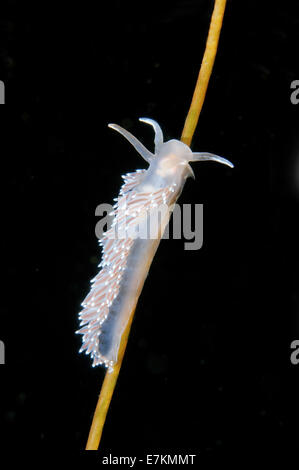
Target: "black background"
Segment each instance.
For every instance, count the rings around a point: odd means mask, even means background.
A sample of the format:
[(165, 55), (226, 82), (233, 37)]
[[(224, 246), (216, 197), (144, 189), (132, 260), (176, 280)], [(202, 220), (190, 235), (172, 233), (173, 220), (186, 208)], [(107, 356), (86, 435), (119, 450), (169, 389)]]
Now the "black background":
[[(193, 150), (215, 152), (235, 162), (234, 170), (212, 163), (193, 164), (196, 180), (188, 180), (179, 202), (204, 204), (204, 245), (199, 251), (185, 251), (183, 240), (162, 241), (141, 295), (122, 369), (104, 430), (101, 448), (102, 455), (142, 455), (146, 452), (189, 453), (203, 455), (243, 449), (268, 454), (295, 449), (299, 439), (295, 381), (299, 368), (290, 363), (290, 343), (298, 337), (298, 298), (299, 106), (290, 104), (291, 82), (299, 78), (299, 2), (242, 1), (230, 0), (227, 5), (217, 58), (199, 123), (192, 145)], [(1, 77), (6, 86), (6, 105), (1, 107), (1, 152), (2, 284), (0, 338), (6, 344), (6, 365), (1, 367), (1, 446), (23, 446), (28, 450), (83, 450), (104, 372), (101, 368), (91, 369), (90, 358), (78, 354), (81, 339), (73, 333), (78, 327), (77, 315), (101, 256), (94, 231), (97, 219), (94, 214), (96, 206), (117, 196), (123, 174), (145, 166), (144, 162), (122, 137), (107, 128), (109, 121), (123, 125), (152, 149), (154, 135), (149, 127), (137, 121), (141, 115), (158, 120), (167, 139), (180, 137), (204, 50), (213, 2), (209, 0), (187, 0), (139, 2), (113, 0), (109, 2), (65, 2), (1, 2)]]

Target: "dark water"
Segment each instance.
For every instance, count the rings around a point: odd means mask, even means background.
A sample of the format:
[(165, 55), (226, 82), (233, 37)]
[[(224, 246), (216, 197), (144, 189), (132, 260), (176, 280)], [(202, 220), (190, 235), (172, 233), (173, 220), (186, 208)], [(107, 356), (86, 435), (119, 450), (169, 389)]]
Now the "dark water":
[[(217, 153), (235, 162), (235, 170), (211, 163), (193, 164), (196, 180), (187, 181), (180, 203), (204, 203), (204, 244), (199, 251), (185, 251), (183, 240), (164, 240), (160, 245), (139, 302), (124, 362), (103, 435), (101, 455), (143, 455), (150, 453), (213, 455), (245, 449), (255, 455), (286, 453), (298, 446), (298, 393), (294, 387), (299, 367), (290, 363), (290, 343), (298, 337), (298, 299), (299, 105), (291, 104), (291, 82), (299, 79), (299, 2), (233, 1), (228, 3), (215, 66), (192, 149)], [(23, 446), (30, 452), (64, 450), (66, 457), (84, 446), (103, 375), (101, 368), (91, 369), (89, 358), (79, 355), (80, 338), (73, 333), (78, 328), (77, 313), (89, 287), (89, 281), (96, 273), (100, 255), (94, 231), (96, 205), (116, 198), (121, 182), (120, 175), (144, 167), (144, 162), (122, 138), (106, 127), (112, 121), (127, 128), (153, 150), (153, 131), (137, 120), (142, 116), (154, 118), (161, 124), (167, 139), (180, 136), (203, 53), (212, 6), (212, 1), (116, 2), (104, 3), (22, 2), (2, 1), (1, 14), (0, 79), (6, 83), (6, 105), (1, 107), (2, 287), (0, 338), (5, 344), (6, 365), (0, 365), (2, 447)]]

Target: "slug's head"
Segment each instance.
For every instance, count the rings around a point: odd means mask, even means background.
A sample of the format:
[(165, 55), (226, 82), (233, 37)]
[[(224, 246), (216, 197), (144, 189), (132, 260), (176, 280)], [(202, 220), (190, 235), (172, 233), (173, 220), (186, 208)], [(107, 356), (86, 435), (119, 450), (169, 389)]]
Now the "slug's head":
[(176, 170), (178, 165), (181, 165), (186, 168), (186, 176), (195, 176), (189, 162), (202, 161), (215, 161), (227, 165), (233, 169), (234, 165), (226, 159), (210, 153), (202, 152), (192, 152), (190, 148), (182, 142), (177, 140), (171, 140), (164, 143), (162, 130), (157, 122), (148, 118), (140, 118), (139, 120), (152, 126), (155, 132), (155, 149), (154, 153), (150, 152), (140, 141), (129, 132), (116, 124), (107, 125), (122, 134), (135, 148), (140, 155), (149, 163), (154, 160), (158, 163), (162, 175), (168, 174)]

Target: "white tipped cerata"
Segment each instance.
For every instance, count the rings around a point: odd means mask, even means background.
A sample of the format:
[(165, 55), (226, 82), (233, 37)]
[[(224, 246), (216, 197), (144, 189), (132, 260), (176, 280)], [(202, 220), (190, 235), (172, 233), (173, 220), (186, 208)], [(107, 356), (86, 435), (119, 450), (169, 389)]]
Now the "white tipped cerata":
[[(100, 241), (102, 248), (102, 259), (99, 272), (93, 280), (90, 291), (82, 303), (82, 309), (79, 314), (80, 328), (77, 332), (82, 335), (82, 346), (80, 351), (90, 355), (94, 366), (102, 364), (112, 370), (117, 360), (121, 337), (128, 323), (132, 311), (135, 307), (149, 269), (151, 262), (170, 217), (172, 208), (180, 194), (187, 178), (194, 174), (188, 162), (211, 160), (234, 167), (228, 160), (209, 153), (193, 153), (188, 146), (177, 140), (163, 141), (163, 134), (158, 122), (148, 118), (140, 118), (140, 121), (151, 125), (155, 133), (155, 153), (150, 152), (140, 141), (129, 132), (116, 124), (109, 124), (109, 127), (123, 135), (149, 164), (148, 169), (137, 170), (122, 177), (124, 181), (114, 207), (112, 227), (105, 233)], [(155, 216), (159, 211), (159, 217)]]

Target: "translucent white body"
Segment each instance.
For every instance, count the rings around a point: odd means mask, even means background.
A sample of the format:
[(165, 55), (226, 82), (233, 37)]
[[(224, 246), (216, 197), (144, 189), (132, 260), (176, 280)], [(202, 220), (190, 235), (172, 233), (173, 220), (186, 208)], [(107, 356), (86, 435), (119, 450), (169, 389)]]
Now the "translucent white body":
[[(79, 314), (81, 327), (78, 333), (83, 334), (83, 344), (81, 350), (91, 355), (94, 365), (102, 364), (112, 369), (118, 358), (120, 340), (138, 300), (151, 263), (170, 216), (172, 207), (179, 196), (188, 176), (194, 176), (189, 162), (196, 161), (213, 160), (234, 167), (228, 160), (208, 153), (193, 153), (189, 147), (180, 141), (172, 140), (164, 143), (161, 129), (155, 121), (144, 118), (142, 121), (152, 125), (155, 131), (155, 154), (151, 153), (129, 132), (117, 125), (113, 124), (108, 125), (119, 132), (130, 142), (149, 164), (148, 169), (125, 175), (124, 180), (116, 206), (113, 226), (102, 238), (103, 255), (100, 272), (95, 278), (90, 292), (83, 302), (83, 309)], [(144, 237), (147, 232), (149, 219), (161, 206), (162, 210), (154, 238)], [(116, 228), (121, 229), (115, 237)], [(138, 226), (138, 233), (143, 235), (135, 235)]]

